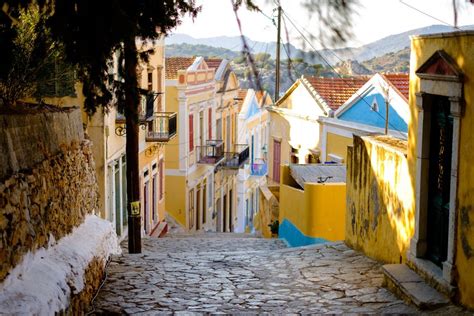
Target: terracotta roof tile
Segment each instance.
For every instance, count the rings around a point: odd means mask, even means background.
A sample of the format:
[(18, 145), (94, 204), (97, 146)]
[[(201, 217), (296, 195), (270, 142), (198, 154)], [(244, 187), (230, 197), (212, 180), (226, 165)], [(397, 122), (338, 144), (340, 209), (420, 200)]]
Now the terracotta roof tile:
[(409, 75), (407, 74), (403, 74), (399, 73), (401, 74), (383, 74), (383, 75), (400, 93), (403, 96), (408, 100), (409, 96)]
[(338, 78), (329, 78), (309, 77), (305, 77), (305, 78), (325, 101), (332, 110), (336, 110), (346, 101), (361, 87), (369, 80), (369, 77), (359, 76), (360, 77)]
[(213, 68), (217, 70), (222, 62), (223, 59), (219, 58), (205, 58), (205, 60), (209, 68)]
[(194, 61), (195, 57), (169, 57), (165, 59), (165, 78), (168, 79), (177, 79), (177, 74), (179, 70), (185, 70), (190, 66), (191, 66)]

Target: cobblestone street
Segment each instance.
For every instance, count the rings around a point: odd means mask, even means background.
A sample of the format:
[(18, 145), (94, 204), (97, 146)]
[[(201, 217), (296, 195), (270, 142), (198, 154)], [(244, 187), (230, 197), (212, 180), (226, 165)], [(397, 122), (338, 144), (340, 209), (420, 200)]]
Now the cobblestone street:
[[(348, 248), (342, 243), (332, 243), (300, 248), (288, 248), (278, 239), (269, 240), (234, 234), (201, 234), (197, 235), (179, 235), (158, 239), (144, 239), (144, 253), (136, 255), (125, 254), (113, 258), (109, 265), (107, 279), (94, 303), (95, 313), (146, 314), (156, 314), (173, 312), (222, 313), (248, 312), (253, 313), (391, 313), (417, 313), (416, 309), (399, 300), (382, 286), (382, 276), (380, 264)], [(452, 306), (437, 312), (449, 313), (462, 311)]]

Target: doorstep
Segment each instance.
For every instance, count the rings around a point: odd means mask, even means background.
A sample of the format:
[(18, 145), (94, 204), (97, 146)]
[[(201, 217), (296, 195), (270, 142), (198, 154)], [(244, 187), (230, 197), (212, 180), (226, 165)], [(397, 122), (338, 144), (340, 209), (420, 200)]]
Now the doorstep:
[(384, 275), (384, 286), (386, 287), (407, 302), (412, 303), (420, 309), (428, 310), (435, 309), (450, 303), (450, 300), (444, 295), (440, 293), (432, 287), (427, 284), (420, 276), (404, 264), (387, 264), (382, 267)]

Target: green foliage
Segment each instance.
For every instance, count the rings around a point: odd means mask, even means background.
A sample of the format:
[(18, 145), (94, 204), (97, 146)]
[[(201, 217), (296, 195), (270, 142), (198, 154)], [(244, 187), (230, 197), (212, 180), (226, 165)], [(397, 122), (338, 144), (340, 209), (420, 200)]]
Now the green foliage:
[(46, 7), (41, 9), (36, 5), (30, 5), (18, 10), (15, 16), (15, 23), (10, 26), (10, 36), (7, 40), (1, 38), (10, 49), (7, 63), (2, 63), (0, 70), (0, 98), (5, 106), (13, 107), (18, 100), (28, 97), (35, 97), (40, 100), (48, 96), (59, 97), (74, 94), (74, 69), (64, 61), (64, 49), (60, 44), (52, 40), (51, 34), (46, 22), (51, 13)]
[(166, 56), (181, 56), (190, 57), (195, 56), (214, 57), (230, 59), (240, 58), (240, 53), (223, 48), (219, 48), (205, 45), (195, 45), (184, 43), (180, 44), (174, 44), (166, 46)]
[(362, 62), (362, 65), (373, 72), (401, 72), (405, 73), (409, 72), (410, 48), (407, 47), (397, 52), (393, 52)]

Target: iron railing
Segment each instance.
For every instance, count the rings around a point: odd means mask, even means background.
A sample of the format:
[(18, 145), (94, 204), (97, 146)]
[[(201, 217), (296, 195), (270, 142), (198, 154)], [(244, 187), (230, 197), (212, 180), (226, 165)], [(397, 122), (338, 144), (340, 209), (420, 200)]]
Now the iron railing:
[(167, 142), (176, 136), (177, 130), (177, 112), (158, 112), (151, 117), (148, 122), (149, 123), (147, 132), (146, 137), (146, 142)]
[(224, 158), (224, 144), (222, 140), (207, 140), (206, 145), (200, 146), (196, 146), (197, 163), (202, 164), (217, 164), (221, 162)]
[(221, 166), (224, 168), (233, 169), (237, 169), (242, 167), (244, 163), (248, 160), (249, 156), (249, 146), (246, 144), (235, 144), (234, 147), (234, 151), (232, 152), (226, 152), (225, 154), (225, 158)]

